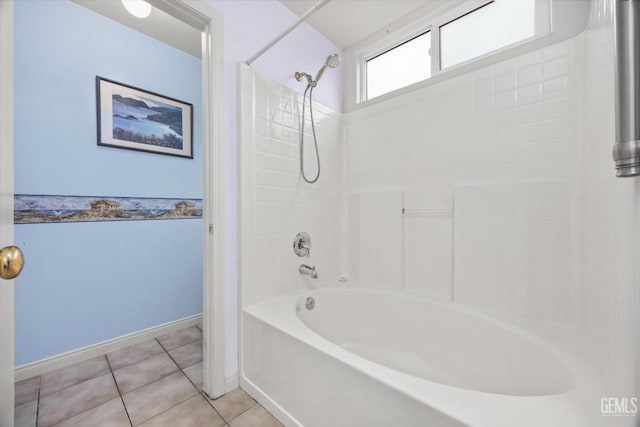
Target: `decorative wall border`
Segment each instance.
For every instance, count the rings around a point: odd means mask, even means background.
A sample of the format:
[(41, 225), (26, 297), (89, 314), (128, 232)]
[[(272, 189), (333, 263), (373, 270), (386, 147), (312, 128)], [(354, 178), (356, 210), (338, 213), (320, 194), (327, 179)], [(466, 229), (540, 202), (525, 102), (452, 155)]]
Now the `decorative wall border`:
[(85, 222), (155, 220), (186, 219), (202, 219), (202, 199), (145, 198), (123, 197), (50, 195), (37, 195), (15, 194), (14, 217), (14, 224)]

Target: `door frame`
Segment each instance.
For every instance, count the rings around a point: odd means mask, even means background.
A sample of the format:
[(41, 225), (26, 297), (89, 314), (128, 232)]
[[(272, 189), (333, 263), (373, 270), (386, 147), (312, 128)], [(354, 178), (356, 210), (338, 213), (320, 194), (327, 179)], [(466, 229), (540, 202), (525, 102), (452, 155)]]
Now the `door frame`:
[(223, 245), (224, 241), (223, 216), (223, 87), (223, 19), (222, 14), (201, 0), (147, 0), (150, 4), (201, 31), (202, 35), (203, 145), (203, 234), (204, 238), (203, 257), (203, 389), (210, 398), (217, 398), (225, 393), (225, 349), (224, 258)]
[[(13, 67), (13, 0), (0, 0), (0, 216), (5, 222), (0, 219), (0, 247), (13, 244), (14, 239), (13, 218)], [(15, 364), (14, 347), (14, 287), (13, 280), (8, 281), (0, 280), (0, 427), (12, 427), (14, 422), (14, 369)]]
[[(223, 180), (223, 18), (219, 12), (204, 2), (196, 0), (146, 0), (151, 4), (194, 27), (202, 32), (203, 148), (203, 370), (203, 390), (213, 399), (225, 393), (225, 341), (224, 278)], [(0, 159), (13, 158), (13, 0), (0, 0), (0, 63), (2, 72), (0, 82)], [(9, 427), (13, 426), (14, 370), (0, 370), (0, 427)], [(4, 301), (0, 315), (0, 328), (10, 332), (10, 338), (13, 343), (14, 325), (14, 295), (12, 282), (4, 282), (0, 288), (0, 301)], [(1, 167), (0, 207), (5, 218), (13, 216), (13, 160), (10, 168)], [(13, 241), (13, 226), (7, 226), (0, 233), (0, 242), (10, 245)], [(13, 344), (10, 349), (0, 350), (0, 357), (10, 366), (15, 366)]]
[(204, 227), (203, 278), (203, 390), (212, 398), (217, 398), (225, 393), (225, 323), (224, 274), (224, 253), (223, 249), (225, 233), (223, 225), (224, 188), (223, 175), (224, 156), (223, 149), (223, 95), (224, 91), (223, 78), (224, 70), (223, 63), (223, 15), (205, 2), (194, 0), (154, 0), (150, 3), (179, 19), (190, 19), (202, 25), (202, 79), (203, 101), (203, 221)]

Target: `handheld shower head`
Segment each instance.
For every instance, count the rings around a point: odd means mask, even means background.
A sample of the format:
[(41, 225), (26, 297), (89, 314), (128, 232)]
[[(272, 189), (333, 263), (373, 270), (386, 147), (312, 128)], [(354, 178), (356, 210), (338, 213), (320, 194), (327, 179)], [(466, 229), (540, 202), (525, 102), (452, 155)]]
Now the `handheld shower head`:
[[(327, 68), (336, 68), (340, 63), (340, 58), (339, 54), (331, 54), (326, 58), (325, 62), (316, 75), (315, 80), (309, 75), (303, 72), (296, 72), (295, 77), (297, 81), (302, 81), (305, 77), (307, 80), (307, 86), (304, 92), (302, 103), (302, 110), (300, 130), (300, 169), (301, 175), (304, 181), (310, 184), (316, 183), (320, 176), (320, 160), (316, 135), (313, 113), (312, 97), (313, 91), (324, 72)], [(307, 92), (309, 93), (309, 104), (311, 127), (315, 150), (317, 165), (317, 173), (315, 177), (311, 179), (307, 178), (304, 166), (304, 135), (305, 111)]]
[(314, 80), (317, 82), (319, 81), (327, 67), (332, 68), (336, 68), (340, 63), (340, 58), (339, 54), (335, 53), (328, 56), (325, 62), (318, 72)]
[(335, 53), (328, 56), (325, 62), (325, 65), (331, 68), (335, 68), (339, 65), (340, 61), (340, 57), (339, 54)]

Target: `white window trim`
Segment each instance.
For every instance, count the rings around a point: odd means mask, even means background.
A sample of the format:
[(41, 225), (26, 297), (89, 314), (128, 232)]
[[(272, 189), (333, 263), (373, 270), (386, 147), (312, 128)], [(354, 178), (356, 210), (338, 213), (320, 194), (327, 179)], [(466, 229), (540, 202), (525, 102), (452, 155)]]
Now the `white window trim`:
[[(360, 93), (363, 100), (368, 100), (367, 87), (367, 62), (372, 59), (396, 48), (403, 44), (408, 42), (429, 32), (431, 33), (432, 46), (433, 44), (433, 33), (432, 28), (430, 25), (426, 28), (421, 26), (416, 30), (417, 26), (413, 26), (393, 38), (394, 42), (391, 46), (383, 40), (375, 45), (376, 49), (363, 51), (360, 57), (360, 67), (359, 65), (361, 79), (359, 79), (360, 85)], [(433, 60), (431, 66), (431, 71), (433, 74)], [(397, 37), (401, 35), (401, 38)]]
[(411, 25), (406, 27), (389, 37), (385, 37), (378, 41), (356, 52), (357, 64), (357, 103), (361, 104), (370, 101), (367, 96), (367, 61), (427, 32), (431, 32), (431, 76), (421, 81), (386, 93), (372, 99), (376, 99), (393, 94), (404, 93), (406, 88), (421, 84), (436, 77), (452, 71), (486, 59), (527, 44), (547, 36), (552, 33), (551, 0), (536, 0), (535, 6), (536, 10), (535, 29), (535, 35), (522, 40), (452, 66), (442, 70), (440, 54), (440, 30), (442, 26), (493, 2), (495, 0), (470, 0), (446, 13), (428, 20), (421, 20)]
[[(362, 102), (367, 100), (367, 61), (375, 57), (393, 49), (406, 42), (427, 32), (431, 32), (432, 47), (433, 45), (433, 34), (431, 21), (420, 20), (413, 24), (404, 28), (393, 34), (392, 38), (385, 37), (377, 42), (368, 46), (357, 53), (358, 63), (358, 71), (357, 75), (358, 83), (358, 103)], [(433, 59), (432, 61), (432, 74), (433, 72)], [(388, 93), (396, 92), (394, 91)]]

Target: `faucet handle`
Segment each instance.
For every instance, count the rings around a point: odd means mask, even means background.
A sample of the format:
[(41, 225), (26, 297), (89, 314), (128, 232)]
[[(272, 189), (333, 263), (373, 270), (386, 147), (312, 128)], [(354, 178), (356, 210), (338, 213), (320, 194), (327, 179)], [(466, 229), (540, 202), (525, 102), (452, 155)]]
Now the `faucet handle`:
[(293, 249), (296, 255), (300, 257), (309, 256), (311, 247), (311, 239), (309, 234), (305, 232), (301, 232), (296, 235), (293, 244)]

